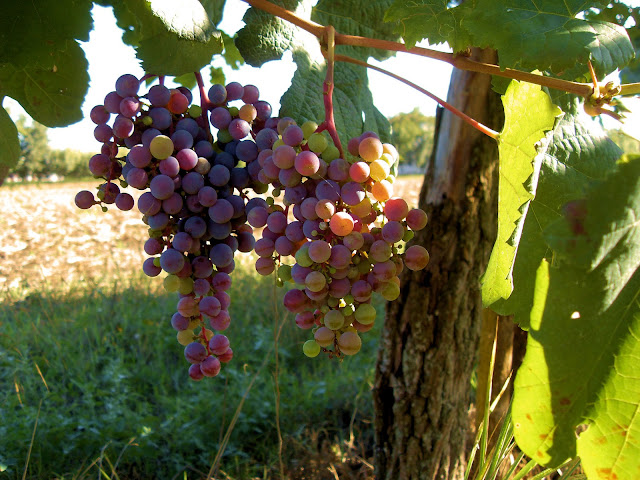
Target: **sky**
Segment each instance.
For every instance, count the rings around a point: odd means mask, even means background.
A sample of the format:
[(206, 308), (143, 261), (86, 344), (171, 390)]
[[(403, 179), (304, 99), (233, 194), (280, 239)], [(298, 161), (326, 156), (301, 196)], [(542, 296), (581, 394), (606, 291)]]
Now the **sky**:
[[(93, 137), (94, 124), (89, 120), (89, 113), (92, 107), (103, 103), (104, 96), (115, 88), (115, 81), (121, 74), (130, 73), (140, 77), (145, 74), (135, 56), (134, 49), (121, 42), (121, 30), (117, 27), (111, 8), (93, 6), (94, 27), (88, 42), (80, 42), (89, 63), (90, 86), (83, 107), (84, 120), (68, 127), (49, 129), (50, 146), (55, 149), (71, 148), (79, 151), (96, 152), (101, 146)], [(235, 71), (230, 69), (220, 57), (212, 65), (224, 67), (227, 82), (236, 81), (244, 85), (254, 83), (260, 90), (260, 98), (272, 104), (275, 113), (279, 108), (279, 100), (290, 84), (290, 79), (296, 69), (289, 53), (283, 60), (269, 62), (259, 69), (246, 65)], [(399, 53), (395, 56), (380, 63), (373, 60), (369, 62), (405, 78), (442, 98), (446, 98), (452, 68), (447, 63), (408, 54)], [(369, 70), (369, 81), (375, 105), (387, 118), (417, 108), (426, 115), (434, 115), (436, 107), (435, 102), (411, 88), (381, 73)], [(227, 0), (223, 18), (219, 28), (229, 34), (233, 34), (243, 26), (242, 17), (249, 5), (240, 0)], [(633, 110), (639, 111), (636, 118), (629, 118), (625, 125), (640, 139), (640, 105)], [(24, 112), (17, 102), (7, 98), (3, 104), (14, 119)], [(105, 62), (104, 58), (117, 59), (117, 62)], [(445, 50), (447, 45), (429, 47)], [(428, 47), (425, 42), (418, 45)]]

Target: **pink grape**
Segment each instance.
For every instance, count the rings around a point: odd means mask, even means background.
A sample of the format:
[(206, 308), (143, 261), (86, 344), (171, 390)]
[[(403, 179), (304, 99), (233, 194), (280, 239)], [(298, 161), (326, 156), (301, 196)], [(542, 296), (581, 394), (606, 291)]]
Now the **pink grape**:
[(407, 249), (405, 253), (404, 262), (407, 268), (414, 271), (420, 270), (426, 267), (429, 261), (429, 254), (427, 250), (423, 247), (419, 245), (413, 245)]

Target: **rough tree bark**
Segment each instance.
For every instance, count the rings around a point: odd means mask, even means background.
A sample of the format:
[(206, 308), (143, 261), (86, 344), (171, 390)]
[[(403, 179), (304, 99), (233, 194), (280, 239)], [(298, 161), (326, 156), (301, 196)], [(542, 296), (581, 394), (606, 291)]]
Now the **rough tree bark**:
[[(462, 479), (465, 466), (465, 448), (469, 417), (470, 378), (475, 360), (482, 314), (479, 279), (485, 268), (496, 236), (497, 192), (497, 143), (473, 129), (446, 111), (439, 121), (433, 153), (426, 172), (420, 196), (420, 207), (428, 213), (430, 225), (416, 235), (415, 243), (425, 246), (431, 254), (430, 264), (423, 272), (404, 272), (401, 281), (401, 297), (388, 307), (379, 354), (374, 392), (376, 443), (376, 479)], [(453, 74), (447, 100), (474, 118), (495, 129), (500, 129), (503, 116), (499, 96), (492, 91), (490, 76), (456, 70)], [(495, 53), (490, 51), (473, 51), (473, 57), (485, 62), (496, 62)]]

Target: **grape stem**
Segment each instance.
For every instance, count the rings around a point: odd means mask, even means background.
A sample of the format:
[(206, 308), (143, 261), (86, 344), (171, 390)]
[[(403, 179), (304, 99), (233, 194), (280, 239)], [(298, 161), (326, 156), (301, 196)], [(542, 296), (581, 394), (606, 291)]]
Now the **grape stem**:
[[(479, 62), (470, 59), (463, 55), (448, 53), (421, 47), (409, 48), (402, 43), (366, 37), (341, 34), (336, 31), (335, 36), (335, 44), (366, 47), (412, 54), (431, 58), (448, 63), (455, 68), (498, 76), (513, 79), (543, 86), (553, 89), (575, 94), (585, 97), (593, 93), (593, 84), (574, 82), (509, 68), (503, 69), (496, 65)], [(320, 38), (324, 35), (325, 27), (317, 23), (301, 18), (292, 12), (265, 0), (242, 0), (252, 6), (283, 19)], [(640, 83), (622, 85), (620, 95), (632, 95), (640, 93)]]
[(208, 134), (210, 142), (212, 139), (211, 132), (209, 126), (208, 117), (208, 113), (212, 106), (205, 89), (203, 78), (200, 72), (193, 72), (196, 79), (198, 86), (200, 97), (201, 111), (202, 109), (201, 115), (199, 121), (200, 126), (205, 129)]
[(341, 157), (343, 157), (343, 149), (336, 129), (333, 105), (334, 75), (335, 53), (335, 28), (331, 25), (326, 27), (325, 32), (325, 38), (327, 46), (326, 52), (323, 51), (327, 60), (327, 70), (325, 79), (323, 85), (323, 96), (325, 111), (325, 120), (318, 127), (316, 132), (319, 133), (325, 130), (329, 133), (335, 145), (338, 149)]
[(474, 128), (494, 139), (498, 141), (500, 134), (465, 114), (447, 102), (425, 89), (404, 78), (399, 76), (379, 67), (367, 63), (344, 55), (336, 55), (334, 60), (351, 63), (375, 70), (391, 77), (415, 89), (429, 97)]

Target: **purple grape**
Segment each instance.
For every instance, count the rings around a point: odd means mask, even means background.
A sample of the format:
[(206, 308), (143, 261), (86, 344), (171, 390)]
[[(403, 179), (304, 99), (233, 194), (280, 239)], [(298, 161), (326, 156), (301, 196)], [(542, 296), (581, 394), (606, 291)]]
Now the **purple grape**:
[(172, 248), (169, 248), (163, 252), (160, 257), (160, 265), (163, 270), (170, 274), (175, 274), (179, 272), (183, 268), (185, 263), (185, 259), (184, 255), (180, 252)]
[(109, 125), (105, 124), (100, 124), (95, 127), (94, 132), (94, 138), (98, 141), (104, 143), (108, 142), (112, 138), (113, 134), (113, 130)]
[(304, 135), (302, 130), (299, 126), (295, 125), (289, 125), (282, 134), (282, 140), (286, 145), (295, 146), (299, 145), (304, 139)]
[(151, 181), (150, 184), (150, 190), (152, 195), (159, 200), (163, 200), (169, 198), (174, 191), (175, 185), (173, 179), (166, 175), (163, 174), (155, 176)]
[(140, 110), (140, 103), (137, 97), (132, 96), (128, 96), (121, 101), (119, 107), (119, 113), (126, 117), (134, 117)]
[(231, 263), (233, 259), (233, 250), (227, 245), (223, 243), (214, 245), (212, 248), (209, 255), (213, 263), (218, 267), (223, 267)]
[(214, 151), (213, 146), (210, 142), (205, 140), (201, 140), (195, 144), (194, 150), (199, 157), (203, 157), (209, 159), (214, 155)]
[(149, 258), (144, 261), (143, 266), (143, 271), (146, 275), (150, 277), (154, 277), (160, 274), (162, 270), (161, 268), (156, 266), (154, 263), (154, 258)]
[(185, 347), (184, 354), (185, 357), (188, 362), (193, 364), (197, 364), (203, 361), (208, 356), (207, 351), (205, 346), (200, 343), (196, 342), (192, 342)]
[(257, 119), (261, 121), (265, 121), (271, 117), (272, 113), (272, 107), (268, 102), (264, 101), (258, 101), (253, 103), (253, 104), (256, 109)]
[(232, 101), (241, 99), (244, 93), (244, 87), (240, 83), (236, 82), (231, 82), (226, 85), (227, 101)]
[(92, 108), (90, 114), (90, 118), (92, 122), (98, 125), (100, 124), (104, 124), (108, 122), (110, 117), (110, 113), (105, 109), (104, 105), (97, 105)]
[(191, 194), (197, 194), (204, 185), (204, 177), (200, 174), (193, 171), (186, 174), (182, 179), (182, 188), (186, 193)]
[(199, 190), (197, 194), (198, 200), (202, 206), (207, 207), (213, 206), (217, 200), (217, 193), (215, 189), (209, 186), (204, 186)]
[(124, 98), (116, 93), (118, 92), (112, 91), (105, 96), (104, 103), (105, 108), (109, 113), (118, 114), (120, 113), (120, 104), (123, 99)]
[(141, 140), (144, 147), (149, 148), (151, 141), (152, 140), (157, 136), (161, 134), (161, 133), (158, 129), (154, 128), (150, 128), (150, 129), (145, 130), (142, 134)]
[(153, 215), (159, 212), (161, 208), (161, 201), (157, 199), (149, 192), (145, 192), (139, 197), (138, 202), (138, 208), (141, 213), (145, 215)]
[(210, 118), (211, 125), (220, 130), (228, 129), (232, 119), (231, 115), (227, 109), (222, 107), (216, 107), (211, 111)]
[(227, 92), (224, 86), (220, 84), (215, 84), (208, 90), (208, 97), (211, 102), (215, 105), (221, 105), (226, 103), (227, 97)]
[(213, 272), (213, 264), (210, 259), (204, 256), (197, 256), (191, 262), (192, 266), (193, 276), (202, 279), (210, 277)]
[(182, 196), (175, 191), (169, 198), (162, 201), (162, 209), (165, 213), (173, 215), (178, 214), (182, 210), (184, 202)]
[(93, 155), (89, 161), (89, 169), (92, 174), (97, 177), (106, 177), (108, 174), (111, 167), (111, 162), (110, 158), (106, 155), (102, 154)]
[(120, 96), (124, 97), (128, 97), (137, 95), (139, 88), (140, 83), (135, 75), (129, 74), (124, 74), (117, 79), (115, 85), (116, 91)]
[(219, 223), (224, 223), (229, 221), (233, 217), (234, 211), (233, 205), (228, 201), (224, 199), (219, 199), (213, 206), (209, 207), (208, 212), (209, 216), (214, 222)]
[(362, 185), (356, 182), (348, 182), (343, 185), (341, 192), (341, 197), (344, 203), (353, 206), (358, 204), (364, 200), (366, 193), (363, 188)]
[(207, 226), (207, 231), (212, 238), (216, 240), (223, 240), (228, 237), (231, 233), (232, 229), (230, 222), (218, 223), (211, 221)]
[(149, 216), (147, 222), (149, 226), (152, 230), (163, 230), (169, 223), (169, 219), (168, 215), (164, 212), (159, 212), (154, 215)]
[(205, 220), (198, 216), (194, 216), (187, 219), (184, 225), (184, 229), (191, 237), (196, 238), (201, 238), (207, 231), (207, 224)]
[(152, 156), (148, 148), (141, 145), (135, 145), (129, 152), (127, 157), (129, 161), (135, 167), (139, 168), (143, 168), (149, 165), (152, 159)]
[[(176, 130), (170, 137), (174, 145), (175, 150), (191, 149), (194, 143), (192, 134), (186, 130)], [(182, 120), (187, 120), (186, 118)]]
[(162, 174), (172, 178), (178, 176), (180, 169), (180, 165), (177, 159), (172, 156), (170, 156), (165, 159), (160, 161), (158, 165), (159, 169)]
[(214, 296), (208, 296), (200, 299), (200, 311), (208, 316), (213, 317), (218, 316), (222, 308), (220, 301)]
[(232, 138), (236, 140), (240, 140), (246, 137), (249, 133), (251, 128), (248, 122), (238, 118), (231, 120), (228, 129), (230, 134)]
[(271, 149), (273, 145), (278, 139), (278, 133), (270, 129), (262, 129), (257, 133), (255, 138), (255, 142), (259, 150)]
[(209, 172), (208, 178), (212, 185), (217, 186), (222, 186), (227, 185), (229, 181), (231, 176), (230, 171), (228, 168), (222, 165), (214, 165)]
[(132, 209), (134, 205), (134, 199), (130, 194), (126, 193), (119, 193), (115, 199), (115, 203), (116, 207), (122, 211), (128, 211)]
[(246, 104), (253, 104), (259, 100), (259, 91), (257, 87), (253, 85), (245, 85), (242, 97), (242, 101)]
[(163, 251), (164, 247), (163, 243), (159, 239), (151, 237), (147, 240), (144, 245), (144, 251), (149, 255), (158, 255)]
[(178, 121), (176, 125), (176, 131), (182, 130), (186, 131), (190, 134), (192, 138), (197, 136), (199, 132), (199, 127), (197, 121), (192, 118), (183, 118)]
[(147, 97), (152, 106), (157, 107), (162, 107), (166, 106), (169, 102), (171, 94), (170, 90), (166, 87), (162, 85), (155, 85), (150, 88)]
[(128, 118), (119, 114), (114, 121), (113, 128), (112, 128), (114, 135), (120, 138), (126, 138), (130, 136), (134, 130), (134, 125), (132, 121)]
[(95, 201), (93, 193), (86, 190), (84, 190), (77, 193), (75, 199), (75, 203), (77, 207), (83, 209), (87, 209), (94, 205)]
[(180, 331), (187, 330), (190, 322), (190, 319), (181, 315), (177, 312), (171, 317), (171, 325), (175, 330)]
[(340, 187), (338, 183), (332, 180), (323, 180), (317, 184), (315, 191), (315, 196), (320, 200), (329, 200), (332, 202), (337, 202), (340, 198)]
[(163, 130), (167, 129), (171, 126), (172, 122), (172, 116), (170, 112), (165, 108), (160, 107), (156, 107), (149, 110), (149, 115), (152, 120), (152, 126), (159, 130)]

